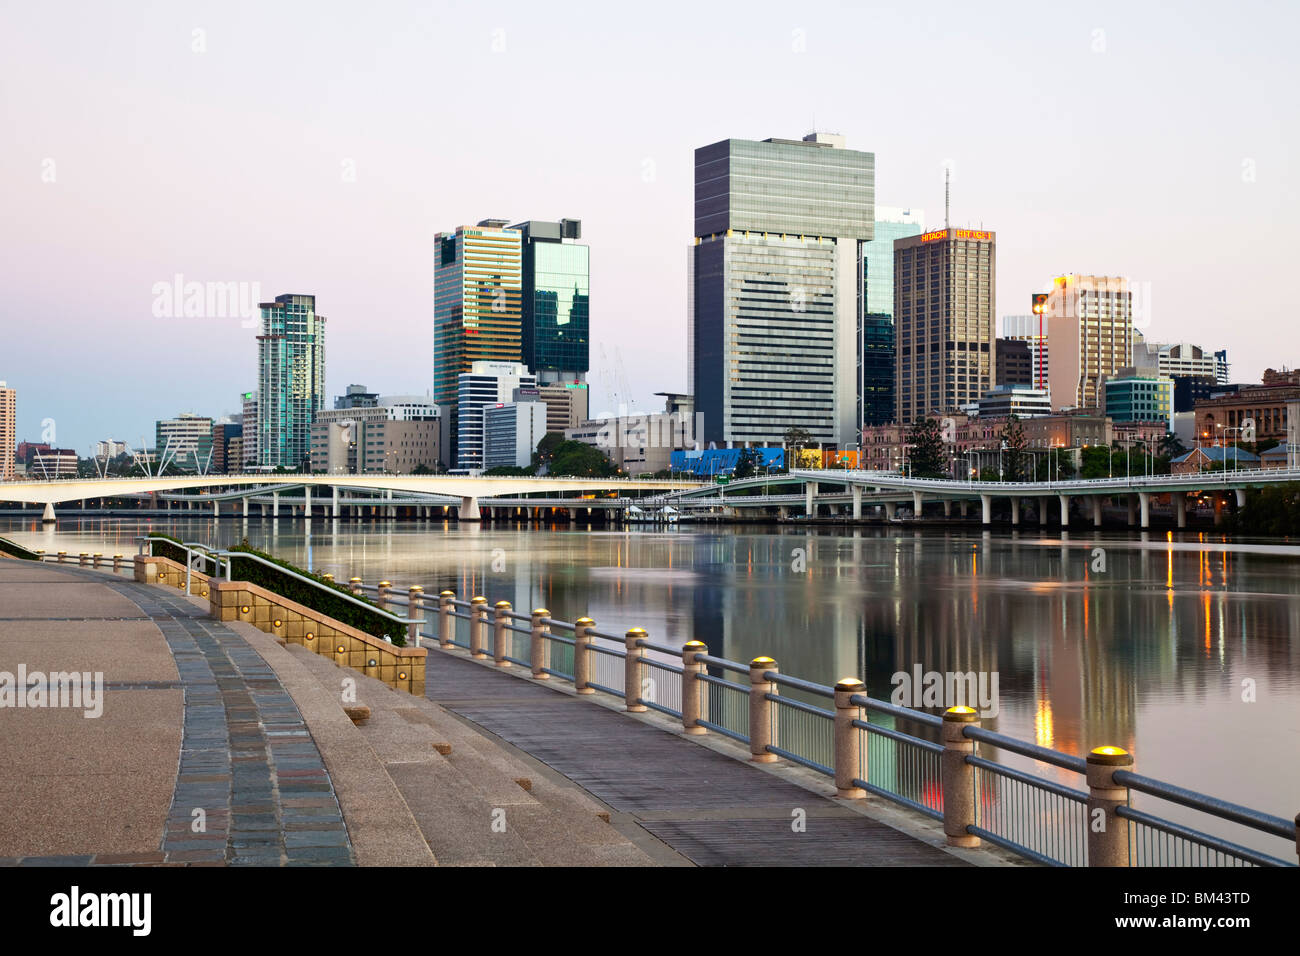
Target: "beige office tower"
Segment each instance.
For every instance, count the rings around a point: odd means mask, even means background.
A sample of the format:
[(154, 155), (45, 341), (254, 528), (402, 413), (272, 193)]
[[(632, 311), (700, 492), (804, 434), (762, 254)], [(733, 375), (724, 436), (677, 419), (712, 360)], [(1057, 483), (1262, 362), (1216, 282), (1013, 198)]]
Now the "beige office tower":
[(995, 273), (995, 232), (948, 227), (894, 240), (896, 369), (895, 417), (898, 424), (909, 425), (931, 413), (944, 415), (958, 412), (962, 406), (975, 403), (996, 385)]
[(1047, 331), (1051, 360), (1048, 379), (1053, 409), (1105, 407), (1103, 378), (1116, 376), (1119, 370), (1132, 365), (1134, 335), (1132, 297), (1127, 278), (1069, 274), (1055, 279), (1046, 302)]
[(0, 381), (0, 480), (7, 481), (15, 479), (16, 415), (16, 389), (7, 387), (5, 381)]

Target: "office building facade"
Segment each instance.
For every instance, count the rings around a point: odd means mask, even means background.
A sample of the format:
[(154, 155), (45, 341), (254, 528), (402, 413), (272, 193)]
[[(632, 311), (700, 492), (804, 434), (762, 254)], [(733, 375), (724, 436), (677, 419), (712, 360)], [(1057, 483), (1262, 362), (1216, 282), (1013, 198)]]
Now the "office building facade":
[(510, 227), (520, 233), (522, 268), (521, 359), (541, 384), (584, 382), (590, 367), (590, 271), (589, 248), (576, 242), (581, 236), (581, 220), (563, 219), (557, 222), (527, 221)]
[(457, 472), (476, 472), (484, 469), (484, 409), (513, 401), (515, 389), (536, 389), (536, 379), (523, 363), (495, 362), (474, 362), (469, 371), (458, 376), (457, 404), (459, 413), (456, 425), (457, 439), (455, 465)]
[(1047, 333), (1047, 324), (1045, 316), (1029, 314), (1003, 316), (1000, 322), (1000, 338), (1011, 341), (1020, 341), (1026, 343), (1029, 348), (1032, 373), (1031, 384), (1039, 388), (1047, 388), (1049, 380), (1050, 358), (1050, 351)]
[(948, 227), (895, 241), (896, 422), (907, 426), (930, 414), (951, 414), (977, 401), (996, 384), (995, 317), (996, 236), (992, 231)]
[[(311, 429), (311, 469), (314, 473), (341, 474), (379, 473), (408, 474), (422, 465), (430, 471), (439, 471), (441, 446), (440, 409), (425, 396), (411, 395), (386, 396), (365, 392), (363, 386), (349, 386), (348, 395), (336, 399), (335, 408), (321, 411)], [(341, 399), (363, 393), (373, 399), (351, 407), (341, 403)]]
[(1052, 411), (1048, 391), (1020, 384), (999, 384), (984, 395), (978, 402), (978, 415), (980, 419), (997, 418), (1008, 418), (1013, 415), (1022, 418), (1040, 417), (1051, 415)]
[(317, 413), (324, 408), (326, 317), (317, 314), (314, 295), (284, 294), (261, 306), (262, 331), (258, 337), (259, 367), (257, 418), (257, 466), (268, 470), (281, 467), (296, 471), (309, 466), (310, 429)]
[(846, 149), (842, 137), (814, 133), (802, 140), (726, 140), (695, 150), (695, 242), (690, 270), (690, 371), (696, 408), (702, 417), (705, 442), (779, 444), (790, 427), (804, 429), (815, 442), (845, 444), (858, 441), (862, 296), (861, 245), (874, 237), (874, 154)]
[(257, 449), (258, 406), (257, 391), (241, 392), (242, 418), (244, 429), (241, 439), (241, 454), (242, 470), (247, 471), (256, 467), (258, 462)]
[(920, 210), (876, 206), (872, 239), (862, 243), (863, 311), (860, 337), (862, 344), (859, 367), (859, 417), (864, 425), (880, 425), (892, 422), (895, 411), (895, 366), (896, 360), (894, 318), (894, 240), (921, 234), (924, 230), (924, 213)]
[(0, 480), (5, 481), (13, 480), (16, 476), (15, 457), (16, 443), (16, 389), (8, 387), (4, 381), (0, 381)]
[(213, 430), (214, 422), (211, 417), (185, 413), (175, 418), (156, 422), (155, 443), (160, 463), (172, 465), (180, 470), (206, 472), (210, 469), (213, 444)]
[(1164, 422), (1170, 432), (1173, 427), (1174, 403), (1174, 383), (1170, 378), (1153, 373), (1149, 374), (1134, 373), (1105, 379), (1103, 386), (1105, 415), (1115, 423), (1144, 422)]
[(484, 450), (483, 467), (488, 470), (499, 467), (528, 467), (532, 462), (532, 456), (547, 430), (547, 407), (542, 401), (516, 401), (484, 408)]
[(1104, 405), (1103, 382), (1106, 377), (1115, 377), (1123, 368), (1132, 367), (1134, 337), (1132, 296), (1127, 278), (1069, 274), (1055, 279), (1048, 295), (1045, 315), (1052, 355), (1049, 383), (1054, 409), (1098, 408)]
[(1031, 387), (1034, 383), (1033, 355), (1028, 342), (999, 338), (996, 341), (996, 380), (999, 385), (1013, 385)]

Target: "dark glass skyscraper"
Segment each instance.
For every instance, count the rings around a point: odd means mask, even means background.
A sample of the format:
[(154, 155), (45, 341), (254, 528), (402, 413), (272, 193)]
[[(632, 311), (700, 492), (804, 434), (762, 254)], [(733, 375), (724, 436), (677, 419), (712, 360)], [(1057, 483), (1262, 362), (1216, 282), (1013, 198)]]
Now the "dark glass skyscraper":
[(522, 361), (536, 376), (540, 384), (583, 381), (590, 366), (589, 311), (590, 286), (589, 273), (589, 247), (574, 242), (581, 237), (581, 220), (564, 219), (558, 222), (528, 221), (511, 226), (522, 235)]
[(859, 371), (861, 420), (867, 426), (890, 424), (895, 420), (895, 391), (894, 262), (893, 244), (895, 239), (918, 235), (923, 231), (923, 211), (876, 206), (873, 240), (862, 243), (865, 312), (862, 324), (862, 351)]

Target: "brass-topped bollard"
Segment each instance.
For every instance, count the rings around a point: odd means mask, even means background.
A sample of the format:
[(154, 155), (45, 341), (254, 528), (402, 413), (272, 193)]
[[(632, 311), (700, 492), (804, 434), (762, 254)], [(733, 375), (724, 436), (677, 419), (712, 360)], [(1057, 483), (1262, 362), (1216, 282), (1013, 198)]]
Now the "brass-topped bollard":
[(865, 720), (864, 708), (852, 700), (853, 696), (866, 694), (865, 684), (856, 678), (844, 678), (837, 682), (834, 688), (835, 715), (834, 720), (834, 765), (837, 796), (843, 798), (863, 798), (867, 794), (856, 781), (866, 781), (868, 772), (865, 763), (862, 759), (861, 730), (853, 722)]
[(423, 587), (419, 585), (413, 585), (408, 588), (408, 616), (414, 619), (408, 626), (408, 643), (415, 648), (420, 647), (420, 626), (425, 620)]
[(1089, 791), (1087, 803), (1088, 867), (1127, 867), (1132, 865), (1130, 852), (1129, 821), (1116, 813), (1117, 808), (1129, 804), (1129, 789), (1113, 779), (1116, 771), (1132, 771), (1134, 762), (1132, 755), (1121, 747), (1101, 746), (1090, 751), (1087, 757), (1086, 775)]
[(381, 609), (388, 610), (388, 596), (392, 586), (390, 581), (380, 581), (378, 585), (377, 598), (377, 603)]
[(511, 634), (507, 629), (509, 621), (509, 614), (512, 608), (510, 602), (502, 600), (496, 603), (495, 608), (493, 657), (497, 667), (509, 667), (512, 663), (507, 659), (507, 642)]
[(760, 656), (751, 661), (749, 673), (750, 680), (749, 719), (751, 762), (775, 762), (778, 758), (767, 749), (778, 741), (776, 719), (772, 702), (767, 699), (769, 694), (774, 695), (778, 692), (777, 685), (766, 676), (769, 672), (778, 672), (777, 662), (772, 657)]
[(95, 568), (99, 568), (101, 566), (103, 557), (102, 553), (93, 553), (92, 558), (92, 566)]
[[(628, 630), (625, 635), (626, 652), (625, 661), (625, 710), (629, 712), (646, 712), (648, 708), (642, 701), (643, 665), (646, 650), (638, 644), (649, 636), (645, 629), (637, 627)], [(649, 699), (653, 701), (653, 692)]]
[(532, 676), (538, 680), (549, 680), (550, 674), (546, 672), (550, 666), (550, 656), (549, 625), (550, 611), (545, 608), (535, 608), (531, 614), (530, 657)]
[(359, 596), (362, 594), (362, 578), (353, 576), (349, 580), (349, 587), (354, 596)]
[(974, 709), (966, 706), (955, 706), (947, 709), (943, 715), (942, 738), (944, 749), (940, 761), (941, 789), (943, 798), (944, 828), (947, 846), (978, 847), (981, 843), (980, 838), (970, 833), (967, 827), (977, 824), (975, 794), (975, 767), (966, 761), (966, 757), (974, 753), (976, 743), (964, 734), (965, 729), (970, 726), (979, 727), (979, 715)]
[(470, 646), (471, 657), (480, 659), (488, 657), (485, 650), (488, 611), (486, 598), (482, 596), (476, 596), (471, 599)]
[(454, 608), (452, 602), (455, 598), (455, 592), (448, 590), (440, 591), (439, 602), (439, 644), (444, 649), (453, 647), (455, 619), (452, 615)]
[(697, 655), (707, 653), (707, 646), (701, 641), (693, 640), (683, 645), (682, 656), (681, 705), (684, 734), (693, 735), (702, 735), (708, 732), (707, 728), (699, 724), (699, 720), (708, 720), (708, 706), (707, 683), (701, 679), (705, 673), (705, 664), (697, 659)]
[(120, 572), (123, 555), (119, 554), (114, 554), (112, 559), (114, 572)]
[(578, 694), (594, 694), (595, 690), (589, 684), (591, 673), (591, 648), (595, 638), (588, 632), (595, 627), (595, 621), (588, 617), (582, 617), (575, 622), (574, 637), (574, 683)]
[(89, 564), (90, 554), (82, 551), (79, 555), (79, 564), (82, 566), (86, 566)]
[(321, 575), (323, 581), (332, 584), (335, 582), (334, 574), (326, 572)]
[(57, 563), (62, 564), (67, 563), (65, 562), (67, 551), (57, 551)]

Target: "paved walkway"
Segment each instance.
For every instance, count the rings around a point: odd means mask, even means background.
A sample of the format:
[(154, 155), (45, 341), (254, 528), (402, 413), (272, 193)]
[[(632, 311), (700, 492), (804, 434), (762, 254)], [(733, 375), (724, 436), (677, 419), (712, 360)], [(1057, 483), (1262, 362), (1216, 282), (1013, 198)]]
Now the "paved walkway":
[(240, 636), (180, 594), (97, 572), (0, 559), (0, 671), (101, 671), (106, 685), (101, 716), (65, 709), (0, 709), (0, 765), (11, 771), (0, 784), (0, 862), (21, 865), (170, 864), (247, 865), (348, 865), (355, 860), (332, 783), (298, 709), (264, 659)]
[[(595, 703), (472, 661), (456, 652), (430, 651), (425, 695), (447, 709), (470, 720), (574, 781), (623, 816), (619, 823), (639, 827), (698, 865), (896, 865), (959, 866), (968, 864), (955, 855), (749, 763)], [(792, 825), (800, 812), (807, 825), (802, 831)]]

